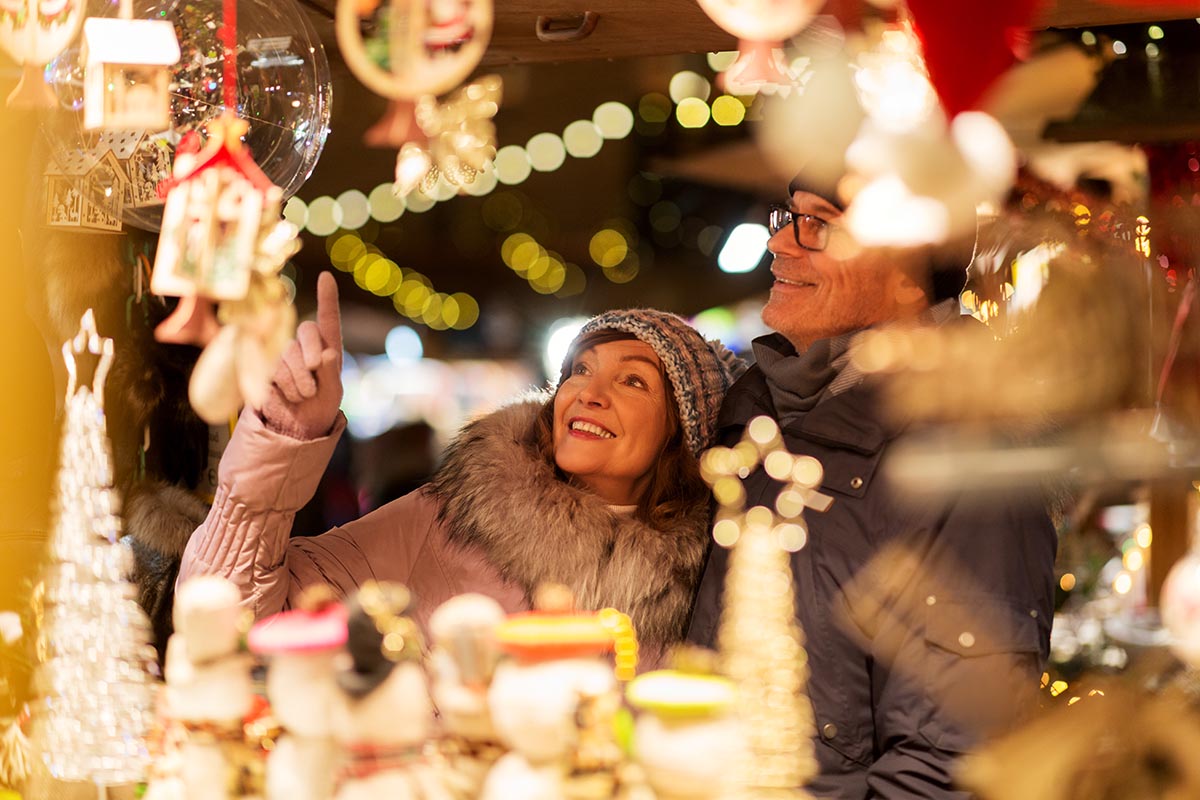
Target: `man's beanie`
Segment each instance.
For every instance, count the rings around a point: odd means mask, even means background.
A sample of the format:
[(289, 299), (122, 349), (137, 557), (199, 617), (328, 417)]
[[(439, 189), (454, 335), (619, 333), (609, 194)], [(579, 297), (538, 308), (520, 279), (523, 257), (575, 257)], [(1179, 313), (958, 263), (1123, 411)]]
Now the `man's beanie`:
[[(823, 53), (820, 46), (812, 48), (810, 66), (811, 74), (801, 95), (791, 102), (803, 104), (803, 114), (797, 113), (794, 118), (805, 117), (819, 122), (796, 134), (797, 146), (808, 152), (820, 152), (823, 157), (810, 157), (803, 160), (788, 186), (788, 195), (802, 190), (819, 196), (840, 210), (846, 210), (838, 191), (839, 184), (848, 171), (844, 154), (856, 137), (866, 115), (855, 99), (853, 113), (845, 109), (847, 98), (857, 98), (851, 66), (840, 54)], [(932, 247), (930, 251), (928, 292), (930, 304), (958, 296), (964, 288), (968, 267), (975, 254), (975, 237), (973, 233)], [(837, 102), (843, 113), (829, 116), (821, 111)]]
[(562, 369), (562, 376), (568, 376), (579, 339), (587, 334), (603, 330), (615, 330), (629, 334), (651, 347), (660, 360), (671, 383), (688, 449), (697, 456), (711, 444), (715, 435), (717, 414), (726, 391), (746, 369), (747, 364), (717, 341), (708, 341), (682, 318), (670, 313), (649, 309), (628, 309), (605, 312), (588, 321), (572, 343)]

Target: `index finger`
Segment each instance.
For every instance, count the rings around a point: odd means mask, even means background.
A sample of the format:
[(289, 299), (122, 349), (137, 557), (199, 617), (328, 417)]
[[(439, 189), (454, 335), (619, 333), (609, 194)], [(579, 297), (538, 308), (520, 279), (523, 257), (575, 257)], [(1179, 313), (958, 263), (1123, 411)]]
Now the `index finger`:
[(340, 355), (342, 351), (342, 337), (337, 282), (329, 271), (324, 271), (318, 276), (316, 322), (326, 347), (334, 350)]

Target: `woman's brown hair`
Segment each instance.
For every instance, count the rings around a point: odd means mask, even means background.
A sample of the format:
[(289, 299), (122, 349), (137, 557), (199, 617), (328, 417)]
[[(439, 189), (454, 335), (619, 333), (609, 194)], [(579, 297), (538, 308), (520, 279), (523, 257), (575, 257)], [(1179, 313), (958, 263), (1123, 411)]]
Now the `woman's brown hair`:
[[(697, 457), (687, 449), (673, 386), (660, 362), (659, 368), (668, 401), (666, 407), (669, 434), (668, 439), (653, 469), (650, 483), (638, 501), (635, 517), (657, 529), (663, 530), (694, 511), (698, 504), (708, 504), (708, 489), (700, 475)], [(554, 413), (554, 395), (542, 407), (534, 423), (530, 445), (535, 452), (554, 468), (559, 478), (569, 482), (571, 477), (558, 468), (555, 460), (553, 435)], [(595, 346), (609, 342), (636, 339), (634, 335), (618, 330), (602, 329), (580, 336), (566, 356), (557, 386), (561, 385), (568, 377), (576, 356)]]

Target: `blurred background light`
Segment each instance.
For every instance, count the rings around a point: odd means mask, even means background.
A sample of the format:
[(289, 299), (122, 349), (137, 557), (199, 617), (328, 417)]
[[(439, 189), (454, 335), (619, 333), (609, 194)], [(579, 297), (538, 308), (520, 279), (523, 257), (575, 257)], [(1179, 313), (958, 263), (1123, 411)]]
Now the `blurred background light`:
[(557, 379), (562, 363), (566, 356), (570, 345), (587, 320), (586, 317), (573, 316), (561, 318), (552, 323), (547, 332), (544, 345), (543, 366), (545, 373), (549, 380), (553, 381)]
[(388, 358), (393, 364), (401, 365), (421, 359), (423, 355), (423, 345), (419, 334), (411, 327), (404, 325), (400, 325), (391, 329), (387, 334), (385, 340), (385, 351)]
[(727, 239), (718, 256), (718, 267), (725, 273), (745, 273), (754, 270), (761, 261), (766, 252), (766, 246), (770, 235), (766, 227), (757, 223), (742, 223), (735, 227)]

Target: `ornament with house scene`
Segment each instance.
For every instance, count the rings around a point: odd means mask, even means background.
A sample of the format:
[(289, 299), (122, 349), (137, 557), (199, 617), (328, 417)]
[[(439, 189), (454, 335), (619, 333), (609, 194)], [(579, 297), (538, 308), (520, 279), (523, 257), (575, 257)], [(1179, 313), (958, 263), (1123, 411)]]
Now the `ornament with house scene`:
[[(151, 286), (155, 294), (180, 297), (179, 306), (155, 331), (158, 340), (206, 345), (189, 384), (189, 398), (200, 417), (214, 424), (228, 419), (244, 401), (259, 405), (264, 400), (273, 369), (295, 326), (295, 313), (280, 273), (288, 258), (298, 250), (298, 228), (281, 218), (281, 191), (259, 169), (239, 139), (247, 127), (245, 122), (227, 114), (209, 125), (210, 141), (198, 152), (185, 142), (180, 145), (167, 197)], [(221, 304), (214, 313), (213, 302)]]
[(160, 131), (170, 126), (169, 68), (179, 61), (180, 51), (173, 25), (167, 20), (131, 19), (129, 9), (131, 0), (122, 0), (120, 19), (90, 18), (83, 25), (83, 47), (86, 66), (84, 84), (84, 128), (91, 129), (127, 130), (132, 129)]
[(79, 149), (67, 152), (51, 160), (44, 173), (46, 202), (45, 223), (52, 227), (85, 229), (116, 232), (122, 229), (121, 216), (124, 206), (128, 180), (124, 166), (112, 149), (105, 145), (98, 145), (88, 150)]
[(0, 0), (0, 48), (6, 52), (18, 63), (23, 65), (22, 77), (18, 85), (8, 97), (8, 106), (54, 108), (57, 102), (53, 91), (43, 78), (43, 67), (71, 43), (78, 31), (85, 14), (85, 0)]

